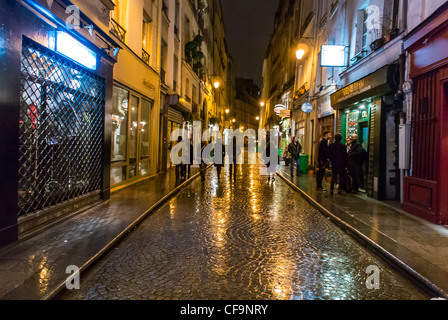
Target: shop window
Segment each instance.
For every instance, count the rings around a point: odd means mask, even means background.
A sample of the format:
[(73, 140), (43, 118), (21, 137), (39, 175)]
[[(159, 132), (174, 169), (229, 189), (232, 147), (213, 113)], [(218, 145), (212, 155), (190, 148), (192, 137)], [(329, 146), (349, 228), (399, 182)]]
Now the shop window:
[(127, 160), (127, 142), (128, 120), (129, 91), (115, 86), (114, 85), (113, 92), (112, 121), (111, 157), (113, 167), (111, 169), (111, 185), (116, 184), (126, 180)]
[(138, 135), (138, 116), (139, 98), (133, 96), (131, 97), (130, 112), (130, 118), (129, 141), (129, 178), (137, 177), (137, 157), (138, 139), (137, 141)]
[(19, 124), (20, 140), (18, 207), (20, 216), (44, 209), (101, 189), (102, 185), (102, 167), (105, 91), (105, 81), (77, 64), (24, 37), (22, 50), (21, 73), (20, 120)]
[(146, 64), (150, 65), (150, 61), (152, 38), (152, 20), (145, 10), (143, 12), (143, 16), (142, 37), (142, 58), (145, 62)]
[(139, 174), (140, 176), (144, 176), (149, 174), (150, 162), (150, 149), (151, 151), (150, 144), (150, 116), (152, 107), (152, 103), (146, 99), (142, 99), (141, 109), (140, 126), (140, 151)]

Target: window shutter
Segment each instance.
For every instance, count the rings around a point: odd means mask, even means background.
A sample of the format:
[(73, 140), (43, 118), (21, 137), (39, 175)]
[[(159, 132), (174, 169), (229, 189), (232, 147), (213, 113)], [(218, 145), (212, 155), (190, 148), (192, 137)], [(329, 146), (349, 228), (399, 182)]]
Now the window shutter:
[(356, 55), (362, 52), (363, 48), (364, 25), (365, 12), (364, 10), (358, 10), (357, 14), (356, 35), (356, 40), (355, 55)]

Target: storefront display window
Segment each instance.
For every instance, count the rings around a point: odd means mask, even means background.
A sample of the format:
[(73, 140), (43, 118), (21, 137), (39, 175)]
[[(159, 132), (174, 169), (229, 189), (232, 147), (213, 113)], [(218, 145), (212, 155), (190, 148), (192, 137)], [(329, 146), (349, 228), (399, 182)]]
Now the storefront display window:
[(347, 114), (346, 136), (349, 137), (355, 134), (358, 134), (359, 115), (359, 111), (355, 111)]
[(130, 114), (130, 119), (129, 142), (129, 178), (134, 178), (137, 174), (137, 149), (138, 145), (137, 143), (139, 122), (138, 119), (138, 111), (139, 103), (140, 99), (134, 96), (131, 97)]
[(112, 161), (126, 161), (127, 139), (128, 117), (128, 109), (129, 91), (118, 87), (113, 87), (113, 96), (112, 119)]
[(142, 99), (141, 111), (140, 120), (140, 153), (139, 174), (142, 176), (149, 174), (150, 154), (150, 115), (152, 107), (152, 103), (146, 99)]
[(129, 90), (114, 86), (114, 102), (112, 116), (113, 127), (112, 136), (112, 155), (111, 178), (111, 185), (116, 185), (124, 182), (130, 179), (146, 176), (150, 174), (151, 164), (150, 158), (151, 146), (151, 125), (151, 114), (153, 102)]

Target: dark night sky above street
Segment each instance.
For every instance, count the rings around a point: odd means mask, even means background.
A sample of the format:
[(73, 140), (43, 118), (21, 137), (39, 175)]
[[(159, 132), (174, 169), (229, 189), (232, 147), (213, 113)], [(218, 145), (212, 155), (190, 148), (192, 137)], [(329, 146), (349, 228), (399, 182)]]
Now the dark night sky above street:
[(262, 73), (263, 61), (268, 43), (269, 37), (273, 30), (273, 23), (275, 14), (278, 4), (278, 0), (221, 0), (222, 5), (227, 41), (230, 53), (234, 61), (236, 76), (250, 79), (254, 79), (255, 83), (261, 88), (262, 82)]

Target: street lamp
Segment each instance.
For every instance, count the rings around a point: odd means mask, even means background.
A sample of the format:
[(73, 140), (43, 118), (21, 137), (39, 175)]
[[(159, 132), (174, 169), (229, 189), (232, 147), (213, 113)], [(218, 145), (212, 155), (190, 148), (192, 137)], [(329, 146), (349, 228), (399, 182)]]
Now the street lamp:
[(229, 114), (230, 110), (228, 109), (226, 109), (225, 112), (227, 114)]
[(263, 101), (261, 101), (260, 104), (261, 107), (264, 107), (265, 106), (265, 102)]
[(220, 85), (220, 82), (219, 81), (215, 81), (214, 84), (213, 84), (216, 89), (219, 89)]
[(303, 58), (305, 54), (305, 50), (303, 49), (298, 49), (296, 52), (297, 61), (298, 60), (302, 60), (302, 58)]
[(256, 118), (257, 122), (260, 118), (258, 115)]

